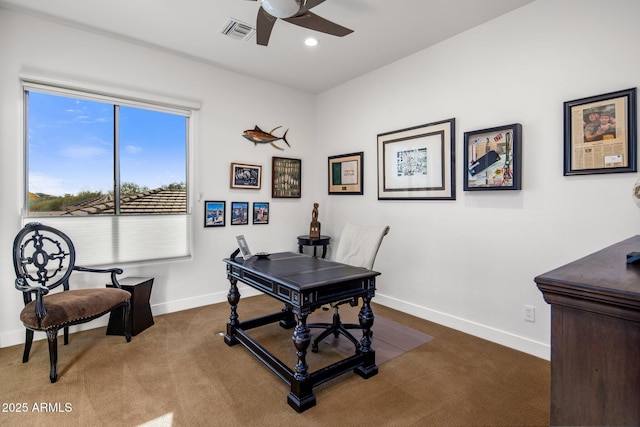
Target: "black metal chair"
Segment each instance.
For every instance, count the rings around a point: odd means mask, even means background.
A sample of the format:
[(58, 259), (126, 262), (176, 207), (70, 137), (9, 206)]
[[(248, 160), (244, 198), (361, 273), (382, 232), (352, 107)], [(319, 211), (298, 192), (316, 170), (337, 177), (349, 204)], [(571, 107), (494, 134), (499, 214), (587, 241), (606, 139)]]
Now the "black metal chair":
[[(347, 223), (342, 231), (335, 257), (335, 261), (371, 270), (383, 239), (391, 229), (387, 226), (366, 226)], [(308, 329), (317, 328), (324, 329), (312, 343), (312, 352), (318, 352), (318, 344), (332, 333), (336, 339), (343, 335), (359, 348), (359, 341), (347, 330), (352, 329), (362, 329), (359, 324), (342, 323), (339, 312), (339, 306), (347, 303), (354, 307), (358, 305), (358, 298), (351, 298), (333, 303), (328, 307), (323, 307), (323, 310), (334, 309), (332, 323), (312, 323), (307, 325)]]
[[(13, 260), (16, 277), (15, 288), (22, 292), (25, 306), (20, 314), (20, 318), (26, 329), (26, 337), (22, 363), (27, 363), (35, 331), (46, 331), (50, 356), (50, 382), (57, 382), (57, 337), (59, 329), (64, 328), (64, 345), (69, 343), (69, 326), (88, 322), (110, 312), (116, 308), (123, 307), (123, 325), (130, 325), (130, 293), (120, 288), (116, 275), (123, 272), (121, 268), (98, 269), (75, 266), (75, 250), (72, 242), (68, 236), (57, 229), (37, 223), (28, 223), (15, 237), (13, 247)], [(109, 287), (69, 290), (69, 278), (73, 271), (110, 274), (111, 280)], [(130, 327), (126, 326), (125, 337), (128, 343), (131, 338)], [(62, 291), (49, 292), (62, 284)]]

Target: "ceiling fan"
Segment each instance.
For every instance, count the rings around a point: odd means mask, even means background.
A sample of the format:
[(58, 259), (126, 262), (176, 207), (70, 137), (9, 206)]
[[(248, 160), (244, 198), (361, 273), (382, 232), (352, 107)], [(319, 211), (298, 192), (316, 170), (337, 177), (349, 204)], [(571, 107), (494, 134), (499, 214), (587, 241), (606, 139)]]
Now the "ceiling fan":
[(250, 0), (253, 1), (261, 1), (261, 6), (257, 14), (256, 35), (257, 44), (267, 46), (274, 24), (277, 19), (281, 19), (287, 22), (306, 28), (328, 34), (341, 37), (346, 36), (354, 31), (325, 19), (317, 15), (309, 10), (325, 1), (326, 0)]

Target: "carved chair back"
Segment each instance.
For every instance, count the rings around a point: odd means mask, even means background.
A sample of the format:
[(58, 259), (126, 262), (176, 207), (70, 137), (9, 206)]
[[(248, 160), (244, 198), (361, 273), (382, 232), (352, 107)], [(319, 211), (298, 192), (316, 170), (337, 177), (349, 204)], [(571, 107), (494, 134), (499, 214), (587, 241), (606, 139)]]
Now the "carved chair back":
[[(67, 235), (57, 229), (38, 223), (29, 223), (15, 236), (13, 248), (13, 260), (16, 277), (22, 279), (26, 285), (33, 286), (40, 285), (50, 290), (62, 285), (65, 291), (69, 289), (69, 278), (75, 266), (75, 249), (73, 243)], [(31, 292), (23, 292), (25, 304), (31, 301)]]

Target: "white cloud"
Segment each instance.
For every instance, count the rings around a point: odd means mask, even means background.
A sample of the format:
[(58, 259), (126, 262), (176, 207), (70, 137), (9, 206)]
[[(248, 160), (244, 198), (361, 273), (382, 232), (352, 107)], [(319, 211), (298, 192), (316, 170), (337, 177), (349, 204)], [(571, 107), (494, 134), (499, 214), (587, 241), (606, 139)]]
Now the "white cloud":
[(33, 193), (40, 193), (50, 195), (59, 196), (72, 192), (67, 189), (68, 182), (66, 180), (49, 176), (45, 174), (33, 172), (29, 174), (29, 191)]
[(88, 160), (96, 158), (104, 158), (110, 155), (111, 152), (99, 147), (83, 146), (68, 146), (63, 149), (60, 154), (65, 157), (75, 159)]
[(129, 145), (127, 145), (124, 147), (126, 152), (130, 154), (137, 154), (141, 152), (142, 152), (143, 148), (139, 146)]

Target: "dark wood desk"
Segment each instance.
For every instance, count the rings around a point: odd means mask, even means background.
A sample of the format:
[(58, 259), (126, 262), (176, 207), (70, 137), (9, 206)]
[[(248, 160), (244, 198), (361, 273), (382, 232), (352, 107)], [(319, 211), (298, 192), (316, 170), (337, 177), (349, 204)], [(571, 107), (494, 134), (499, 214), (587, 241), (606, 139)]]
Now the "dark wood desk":
[(319, 239), (311, 239), (309, 235), (301, 235), (297, 237), (299, 253), (303, 254), (303, 246), (312, 246), (313, 250), (314, 258), (316, 255), (316, 250), (318, 246), (322, 246), (322, 258), (326, 258), (327, 247), (329, 244), (331, 239), (330, 236), (325, 235), (321, 235)]
[[(375, 293), (375, 279), (380, 273), (365, 269), (289, 252), (273, 254), (264, 260), (254, 257), (246, 261), (240, 257), (224, 259), (230, 284), (228, 296), (231, 312), (224, 340), (230, 346), (240, 343), (290, 386), (287, 402), (298, 412), (302, 412), (317, 404), (312, 388), (352, 370), (364, 378), (368, 378), (379, 372), (375, 362), (375, 352), (371, 345), (371, 330), (374, 320), (374, 314), (370, 302)], [(306, 324), (308, 315), (322, 305), (350, 298), (362, 298), (363, 304), (359, 313), (359, 322), (363, 329), (363, 336), (354, 355), (314, 372), (309, 372), (306, 360), (307, 349), (311, 341), (311, 336)], [(297, 355), (296, 369), (291, 369), (255, 341), (247, 334), (247, 330), (279, 321), (281, 327), (288, 328), (294, 327), (292, 351)], [(237, 287), (238, 280), (284, 303), (284, 309), (280, 312), (241, 322), (238, 313), (240, 294)]]
[(626, 264), (626, 253), (640, 250), (640, 236), (635, 236), (539, 276), (535, 280), (546, 301), (551, 305), (551, 425), (640, 425), (640, 264)]

